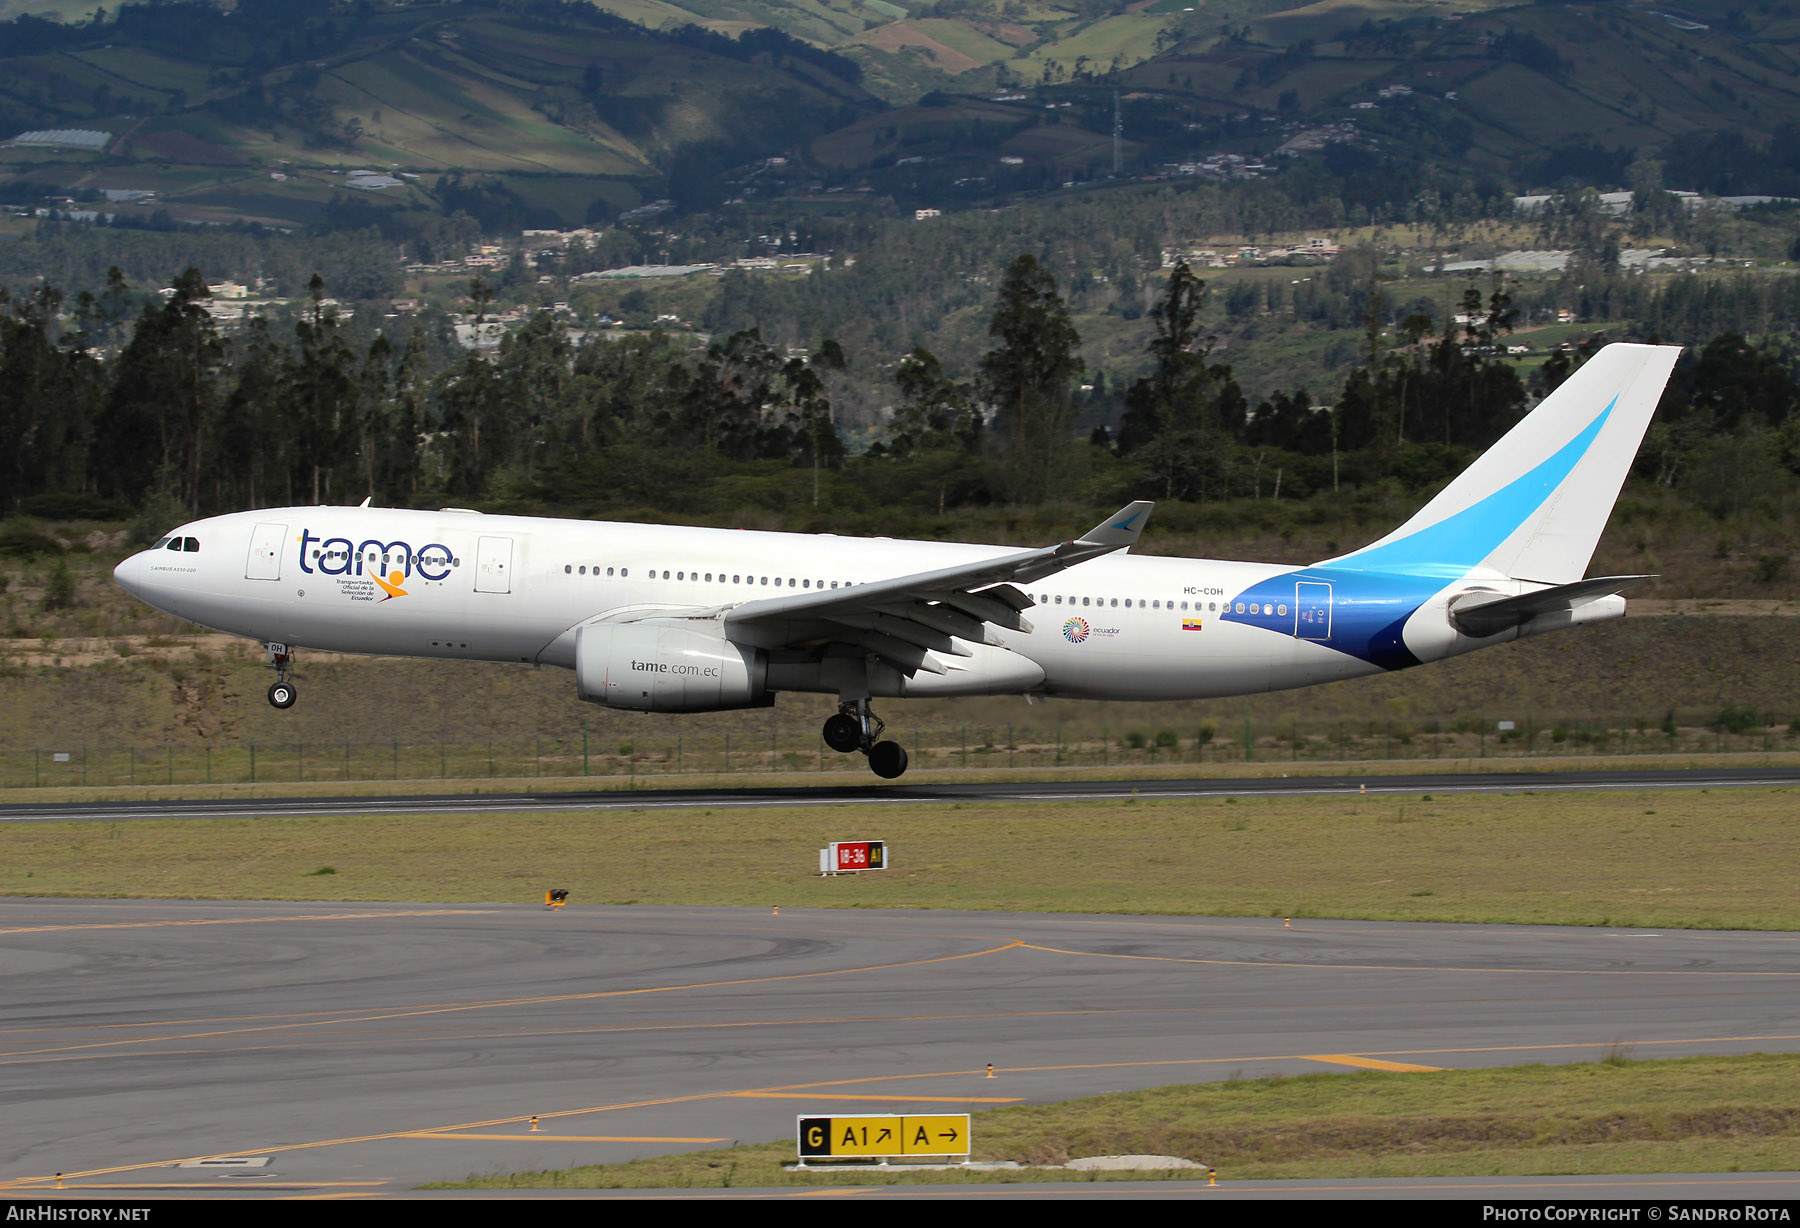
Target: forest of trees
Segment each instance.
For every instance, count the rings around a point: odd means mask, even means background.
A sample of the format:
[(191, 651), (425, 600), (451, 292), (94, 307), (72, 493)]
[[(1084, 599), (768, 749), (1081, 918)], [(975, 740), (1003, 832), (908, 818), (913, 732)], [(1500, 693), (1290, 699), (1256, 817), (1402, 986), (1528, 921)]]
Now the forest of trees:
[[(577, 344), (566, 326), (541, 312), (490, 352), (463, 351), (421, 323), (359, 341), (326, 303), (323, 279), (311, 279), (309, 306), (286, 328), (256, 318), (241, 333), (222, 334), (205, 308), (206, 280), (190, 268), (165, 296), (138, 297), (116, 268), (102, 291), (67, 302), (50, 286), (0, 299), (0, 512), (138, 515), (151, 534), (178, 518), (247, 507), (326, 502), (435, 506), (447, 502), (595, 515), (729, 516), (753, 507), (830, 519), (852, 508), (928, 514), (959, 506), (1129, 494), (1171, 499), (1293, 498), (1386, 485), (1422, 493), (1458, 471), (1599, 345), (1552, 357), (1529, 387), (1501, 351), (1516, 310), (1503, 283), (1465, 290), (1462, 327), (1447, 330), (1415, 311), (1391, 334), (1379, 285), (1367, 295), (1362, 359), (1324, 406), (1299, 389), (1252, 399), (1213, 352), (1200, 324), (1206, 286), (1183, 264), (1169, 275), (1145, 320), (1146, 374), (1120, 389), (1084, 387), (1078, 334), (1055, 280), (1032, 254), (1010, 262), (987, 310), (987, 349), (969, 380), (954, 379), (936, 355), (919, 346), (891, 370), (886, 427), (876, 444), (852, 456), (834, 419), (833, 398), (850, 356), (830, 339), (801, 352), (768, 343), (753, 327), (719, 335), (699, 350), (688, 336), (648, 332)], [(1721, 517), (1788, 493), (1800, 468), (1800, 392), (1793, 357), (1727, 332), (1686, 353), (1638, 462), (1640, 475), (1680, 491)]]

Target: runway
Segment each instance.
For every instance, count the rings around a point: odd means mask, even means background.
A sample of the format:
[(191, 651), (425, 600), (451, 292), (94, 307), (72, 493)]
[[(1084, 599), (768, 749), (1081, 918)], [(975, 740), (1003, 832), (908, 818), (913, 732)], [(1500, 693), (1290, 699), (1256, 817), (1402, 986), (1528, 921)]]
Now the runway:
[(806, 785), (733, 789), (649, 789), (527, 793), (444, 794), (407, 796), (187, 799), (0, 805), (0, 823), (346, 815), (678, 809), (727, 809), (859, 805), (948, 805), (973, 801), (1038, 803), (1142, 797), (1201, 798), (1369, 794), (1550, 792), (1660, 789), (1792, 787), (1800, 784), (1800, 767), (1751, 767), (1722, 769), (1501, 772), (1392, 775), (1274, 775), (1250, 778), (1108, 780), (1087, 779), (882, 786)]
[(1470, 1067), (1594, 1059), (1624, 1048), (1637, 1057), (1800, 1050), (1800, 934), (1345, 922), (941, 912), (572, 907), (559, 913), (519, 906), (9, 899), (0, 902), (0, 1197), (44, 1188), (59, 1170), (70, 1187), (120, 1194), (394, 1195), (422, 1182), (792, 1137), (796, 1115), (823, 1112), (967, 1111), (1172, 1083), (1332, 1070)]

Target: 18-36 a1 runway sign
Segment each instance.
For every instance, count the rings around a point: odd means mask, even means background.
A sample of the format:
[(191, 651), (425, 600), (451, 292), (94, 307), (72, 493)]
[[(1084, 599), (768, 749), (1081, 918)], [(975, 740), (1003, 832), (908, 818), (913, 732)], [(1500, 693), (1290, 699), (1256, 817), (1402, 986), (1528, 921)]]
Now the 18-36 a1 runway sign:
[(889, 865), (885, 841), (881, 840), (833, 841), (821, 853), (821, 872), (829, 874), (850, 873), (885, 869)]
[(798, 1153), (801, 1159), (933, 1155), (969, 1155), (970, 1147), (969, 1115), (870, 1115), (819, 1117), (800, 1116), (797, 1121)]

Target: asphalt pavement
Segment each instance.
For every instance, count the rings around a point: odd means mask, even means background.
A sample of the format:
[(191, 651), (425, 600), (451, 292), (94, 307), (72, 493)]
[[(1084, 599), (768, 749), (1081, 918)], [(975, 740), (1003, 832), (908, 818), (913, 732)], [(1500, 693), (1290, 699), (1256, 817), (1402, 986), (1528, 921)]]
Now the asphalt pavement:
[[(440, 905), (10, 899), (0, 904), (0, 1197), (47, 1190), (55, 1173), (89, 1195), (399, 1194), (423, 1182), (792, 1137), (799, 1114), (957, 1112), (1175, 1083), (1329, 1070), (1443, 1068), (1800, 1049), (1800, 934), (1206, 918), (848, 910)], [(1544, 1197), (1547, 1186), (1509, 1195), (1469, 1182), (1417, 1197)], [(1772, 1195), (1717, 1192), (1748, 1174), (1718, 1174), (1704, 1197)], [(1145, 1182), (1163, 1197), (1195, 1183)], [(1795, 1193), (1793, 1175), (1772, 1175), (1772, 1188)], [(883, 1187), (880, 1197), (930, 1197)]]

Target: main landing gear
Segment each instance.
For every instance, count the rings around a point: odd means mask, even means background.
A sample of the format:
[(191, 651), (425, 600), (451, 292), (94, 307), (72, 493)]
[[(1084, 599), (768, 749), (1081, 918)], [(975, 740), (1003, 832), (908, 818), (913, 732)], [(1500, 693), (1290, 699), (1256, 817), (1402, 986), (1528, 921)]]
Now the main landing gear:
[(297, 698), (297, 692), (291, 680), (293, 655), (285, 644), (270, 642), (267, 646), (269, 663), (276, 672), (277, 681), (267, 690), (268, 701), (272, 707), (284, 710), (293, 706)]
[(839, 712), (826, 720), (822, 733), (825, 743), (836, 752), (845, 753), (859, 750), (866, 754), (872, 771), (883, 779), (896, 779), (905, 772), (908, 762), (906, 750), (894, 741), (877, 741), (886, 725), (872, 712), (867, 698), (842, 701)]

